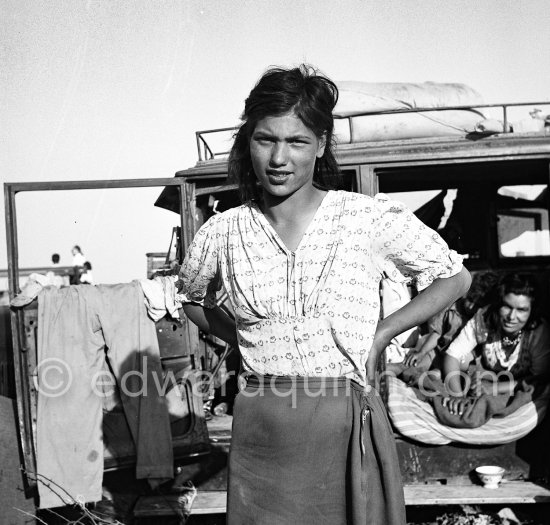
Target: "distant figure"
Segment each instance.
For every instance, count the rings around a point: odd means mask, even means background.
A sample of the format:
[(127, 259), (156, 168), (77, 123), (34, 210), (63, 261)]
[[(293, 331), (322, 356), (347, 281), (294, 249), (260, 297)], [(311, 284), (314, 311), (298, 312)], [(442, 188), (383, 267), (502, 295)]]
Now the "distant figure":
[(93, 285), (94, 284), (93, 280), (92, 267), (91, 263), (89, 261), (85, 261), (83, 267), (84, 269), (80, 276), (80, 284), (89, 284)]
[(74, 266), (83, 267), (86, 260), (81, 249), (79, 245), (74, 245), (72, 249), (71, 250), (72, 256), (73, 254), (72, 266)]
[(69, 280), (67, 276), (63, 276), (58, 274), (58, 269), (60, 265), (60, 256), (57, 252), (51, 255), (52, 269), (46, 273), (47, 285), (52, 285), (58, 287), (69, 284)]

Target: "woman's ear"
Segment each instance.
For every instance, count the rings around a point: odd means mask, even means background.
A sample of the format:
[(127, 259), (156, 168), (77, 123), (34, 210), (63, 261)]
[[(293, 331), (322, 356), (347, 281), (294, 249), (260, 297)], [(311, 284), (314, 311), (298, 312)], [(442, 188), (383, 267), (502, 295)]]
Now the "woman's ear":
[(318, 150), (316, 154), (316, 158), (321, 158), (324, 154), (325, 149), (326, 145), (326, 131), (319, 139)]

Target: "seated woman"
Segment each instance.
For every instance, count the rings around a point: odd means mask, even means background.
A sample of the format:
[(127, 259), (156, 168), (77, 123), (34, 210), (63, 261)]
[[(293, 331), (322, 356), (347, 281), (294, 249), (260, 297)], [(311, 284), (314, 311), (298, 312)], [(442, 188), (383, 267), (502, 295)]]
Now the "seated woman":
[(538, 425), (546, 415), (550, 393), (550, 331), (547, 324), (538, 315), (535, 294), (536, 287), (532, 277), (513, 273), (505, 276), (500, 280), (491, 303), (478, 311), (459, 333), (442, 356), (444, 381), (435, 369), (424, 371), (412, 366), (403, 371), (400, 379), (390, 374), (386, 376), (388, 397), (387, 403), (389, 415), (395, 430), (409, 438), (426, 444), (443, 444), (453, 442), (488, 445), (512, 442), (526, 435)]
[[(547, 324), (538, 315), (535, 299), (536, 285), (531, 276), (514, 273), (505, 276), (498, 284), (496, 300), (488, 306), (479, 310), (460, 332), (444, 354), (442, 367), (448, 396), (443, 402), (450, 414), (461, 416), (470, 403), (471, 397), (478, 397), (484, 394), (496, 396), (503, 394), (511, 395), (519, 388), (525, 388), (524, 381), (536, 388), (550, 383), (550, 332)], [(479, 358), (480, 371), (475, 374), (471, 385), (461, 382), (470, 383), (469, 377), (464, 374), (476, 358)]]
[(431, 318), (428, 322), (428, 334), (424, 336), (420, 344), (408, 351), (403, 362), (404, 367), (416, 367), (422, 370), (428, 370), (432, 364), (438, 369), (441, 365), (441, 360), (445, 351), (459, 332), (478, 310), (487, 305), (497, 282), (497, 276), (494, 272), (488, 271), (475, 274), (472, 280), (472, 284), (466, 295), (459, 299), (448, 308)]

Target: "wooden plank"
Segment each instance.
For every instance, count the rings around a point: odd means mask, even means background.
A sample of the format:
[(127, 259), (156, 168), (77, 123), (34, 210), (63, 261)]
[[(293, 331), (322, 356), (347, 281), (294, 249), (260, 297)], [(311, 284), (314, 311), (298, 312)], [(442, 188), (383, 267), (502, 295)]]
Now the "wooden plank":
[(191, 514), (221, 514), (226, 512), (227, 495), (226, 491), (206, 491), (202, 492), (198, 492), (191, 510)]
[[(177, 516), (181, 515), (185, 512), (180, 502), (181, 494), (169, 494), (167, 495), (150, 496), (140, 498), (136, 504), (133, 511), (134, 517)], [(193, 501), (191, 509), (191, 514), (214, 514), (226, 512), (226, 501), (227, 495), (226, 491), (206, 491), (197, 493)]]
[[(503, 481), (498, 489), (494, 490), (486, 489), (479, 485), (470, 484), (466, 485), (405, 485), (404, 489), (406, 505), (438, 505), (461, 504), (521, 504), (550, 503), (550, 489), (532, 482), (520, 481)], [(226, 491), (206, 491), (198, 493), (192, 508), (191, 514), (225, 513), (226, 509)]]
[[(521, 504), (550, 503), (550, 490), (543, 486), (530, 482), (520, 481), (503, 481), (498, 489), (494, 490), (486, 489), (479, 485), (470, 484), (466, 485), (405, 485), (404, 489), (406, 505), (413, 506), (463, 504)], [(227, 491), (199, 491), (196, 496), (191, 509), (191, 515), (222, 514), (226, 512)], [(176, 515), (178, 511), (177, 495), (151, 497), (136, 505), (135, 516), (159, 516)]]
[(146, 517), (175, 516), (181, 516), (184, 512), (181, 505), (178, 501), (179, 495), (163, 495), (161, 496), (150, 496), (140, 498), (134, 507), (133, 514), (135, 518)]
[(463, 485), (408, 485), (404, 487), (406, 505), (438, 505), (461, 504), (521, 504), (544, 503), (550, 502), (550, 489), (531, 482), (521, 481), (503, 481), (498, 489), (492, 490), (475, 484)]

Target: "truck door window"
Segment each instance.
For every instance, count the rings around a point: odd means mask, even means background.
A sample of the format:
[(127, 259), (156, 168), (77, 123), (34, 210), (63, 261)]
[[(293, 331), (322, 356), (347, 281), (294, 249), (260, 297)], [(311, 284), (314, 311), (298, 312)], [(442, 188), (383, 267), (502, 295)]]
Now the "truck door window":
[(503, 186), (498, 189), (497, 204), (497, 223), (498, 241), (500, 256), (504, 258), (539, 256), (550, 256), (550, 236), (549, 229), (547, 185), (538, 184), (534, 185)]
[(479, 188), (472, 188), (465, 186), (460, 188), (454, 188), (388, 193), (391, 198), (401, 201), (409, 207), (422, 222), (439, 233), (450, 247), (468, 259), (479, 259), (484, 257), (485, 231), (478, 226), (487, 222), (485, 217), (487, 206), (478, 206), (479, 202), (483, 200), (484, 192)]

